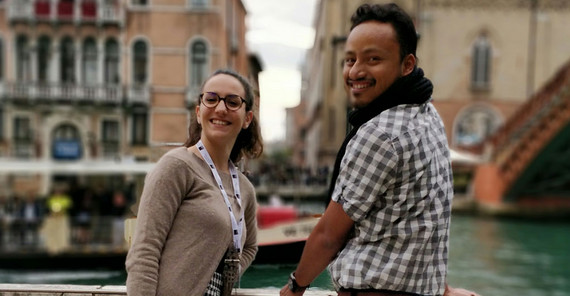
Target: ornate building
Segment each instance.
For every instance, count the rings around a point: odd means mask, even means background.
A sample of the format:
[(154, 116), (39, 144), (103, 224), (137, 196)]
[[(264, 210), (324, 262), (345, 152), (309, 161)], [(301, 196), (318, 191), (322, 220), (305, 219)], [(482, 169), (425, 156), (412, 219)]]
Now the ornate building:
[[(402, 0), (393, 1), (405, 9), (414, 19), (420, 38), (417, 53), (419, 64), (434, 84), (434, 104), (443, 117), (451, 147), (457, 149), (479, 143), (498, 128), (513, 112), (539, 89), (570, 57), (570, 40), (567, 36), (567, 30), (570, 26), (570, 2), (559, 0), (512, 0), (490, 1), (438, 0)], [(315, 40), (313, 48), (307, 52), (300, 106), (288, 112), (303, 112), (305, 118), (297, 121), (301, 126), (289, 124), (288, 128), (301, 130), (300, 137), (291, 142), (303, 152), (297, 163), (315, 168), (333, 165), (336, 152), (340, 146), (349, 127), (346, 122), (346, 115), (349, 108), (343, 87), (341, 62), (343, 55), (344, 42), (350, 27), (350, 16), (360, 4), (368, 1), (336, 0), (321, 0), (318, 4), (315, 17)], [(371, 1), (384, 4), (390, 1)]]
[[(40, 194), (46, 194), (53, 182), (77, 179), (76, 173), (103, 175), (102, 181), (106, 186), (118, 180), (110, 173), (143, 172), (164, 153), (164, 147), (171, 143), (180, 143), (185, 141), (200, 85), (210, 72), (218, 68), (232, 68), (256, 81), (261, 64), (256, 57), (248, 54), (245, 39), (246, 28), (245, 23), (246, 10), (241, 0), (14, 0), (0, 2), (0, 168), (0, 187), (14, 189), (35, 187)], [(11, 171), (23, 174), (6, 176)]]

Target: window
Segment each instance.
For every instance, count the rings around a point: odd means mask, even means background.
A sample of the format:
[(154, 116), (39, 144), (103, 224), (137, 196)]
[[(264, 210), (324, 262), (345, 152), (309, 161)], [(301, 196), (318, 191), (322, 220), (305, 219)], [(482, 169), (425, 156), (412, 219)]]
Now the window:
[(84, 41), (83, 48), (83, 83), (88, 84), (96, 84), (98, 80), (97, 77), (97, 46), (95, 40), (92, 38), (88, 38)]
[(38, 58), (37, 70), (38, 76), (38, 81), (44, 83), (48, 81), (49, 75), (49, 64), (51, 53), (50, 51), (51, 47), (51, 42), (50, 38), (46, 36), (43, 36), (39, 38), (37, 50)]
[(101, 135), (103, 150), (103, 155), (108, 157), (112, 157), (116, 156), (119, 151), (119, 125), (118, 121), (114, 120), (102, 120), (102, 135)]
[(73, 17), (74, 7), (74, 1), (72, 0), (60, 0), (58, 3), (58, 14), (60, 18), (65, 19), (70, 19)]
[(21, 116), (15, 116), (13, 124), (13, 144), (12, 153), (15, 157), (22, 158), (31, 158), (34, 154), (33, 144), (32, 140), (33, 138), (31, 126), (31, 122), (29, 117)]
[(18, 116), (14, 118), (13, 135), (13, 139), (16, 141), (23, 141), (27, 142), (31, 141), (32, 137), (31, 129), (30, 120), (28, 117)]
[(69, 124), (62, 124), (54, 130), (54, 139), (57, 140), (79, 140), (79, 133), (78, 131), (73, 125)]
[(52, 155), (54, 159), (63, 160), (73, 160), (78, 159), (82, 157), (82, 144), (79, 132), (77, 128), (73, 125), (68, 123), (64, 123), (55, 128), (52, 135)]
[(463, 111), (458, 116), (454, 128), (454, 145), (465, 146), (473, 145), (479, 143), (496, 131), (496, 130), (502, 123), (500, 115), (493, 110), (487, 107), (478, 105), (480, 106), (472, 106)]
[(199, 87), (206, 78), (207, 73), (208, 75), (207, 62), (207, 47), (204, 41), (195, 41), (192, 45), (190, 54), (191, 58), (191, 62), (190, 69), (191, 67), (190, 82), (190, 87)]
[(2, 39), (0, 39), (0, 80), (3, 80), (4, 76), (4, 44)]
[(133, 112), (132, 123), (132, 145), (147, 145), (147, 111), (139, 111), (134, 113)]
[(472, 70), (471, 85), (474, 90), (484, 90), (489, 89), (490, 85), (490, 78), (491, 56), (492, 53), (491, 48), (485, 33), (483, 33), (477, 39), (473, 46), (472, 55)]
[(208, 0), (191, 0), (191, 3), (192, 7), (198, 7), (200, 8), (207, 7), (208, 3)]
[(130, 0), (133, 2), (130, 2), (134, 5), (146, 5), (148, 4), (148, 0)]
[(60, 51), (61, 56), (60, 59), (61, 81), (63, 83), (75, 83), (75, 53), (73, 41), (70, 37), (65, 37), (62, 41)]
[(115, 120), (103, 120), (102, 125), (102, 141), (105, 142), (118, 142), (119, 140), (119, 125), (117, 121)]
[(27, 81), (31, 80), (31, 73), (30, 54), (30, 50), (28, 40), (26, 36), (21, 35), (17, 37), (16, 44), (16, 76), (19, 81)]
[(0, 105), (0, 141), (3, 141), (4, 139), (4, 111), (3, 106)]
[(105, 45), (105, 74), (104, 78), (106, 83), (111, 84), (117, 84), (120, 82), (119, 75), (119, 46), (116, 40), (112, 39), (108, 39)]
[(133, 61), (133, 82), (137, 84), (147, 84), (147, 73), (148, 53), (147, 44), (142, 41), (137, 41), (133, 46), (133, 54), (134, 52)]

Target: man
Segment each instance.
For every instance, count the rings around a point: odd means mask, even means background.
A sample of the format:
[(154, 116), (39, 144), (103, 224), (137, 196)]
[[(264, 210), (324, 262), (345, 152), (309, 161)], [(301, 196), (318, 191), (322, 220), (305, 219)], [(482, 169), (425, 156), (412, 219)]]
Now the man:
[(453, 190), (449, 150), (442, 120), (431, 103), (432, 85), (416, 65), (417, 35), (411, 18), (395, 4), (381, 5), (365, 5), (359, 7), (351, 19), (352, 26), (345, 45), (343, 76), (350, 103), (356, 109), (348, 116), (353, 128), (340, 149), (333, 173), (331, 202), (307, 241), (300, 263), (290, 277), (288, 285), (282, 288), (281, 295), (302, 295), (307, 287), (328, 266), (337, 295), (440, 295), (444, 294), (471, 295), (472, 292), (460, 289), (446, 291), (446, 282), (449, 228)]

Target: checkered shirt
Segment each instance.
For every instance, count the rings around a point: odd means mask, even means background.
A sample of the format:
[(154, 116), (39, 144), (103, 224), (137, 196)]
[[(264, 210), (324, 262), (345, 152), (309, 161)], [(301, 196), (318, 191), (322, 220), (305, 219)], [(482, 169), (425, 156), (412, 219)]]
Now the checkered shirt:
[(384, 289), (414, 293), (422, 295), (443, 295), (447, 270), (448, 243), (451, 202), (453, 196), (451, 162), (445, 130), (441, 119), (431, 102), (420, 105), (400, 105), (387, 110), (363, 124), (348, 144), (331, 199), (342, 205), (345, 212), (355, 223), (354, 231), (347, 243), (329, 267), (335, 288), (372, 289)]

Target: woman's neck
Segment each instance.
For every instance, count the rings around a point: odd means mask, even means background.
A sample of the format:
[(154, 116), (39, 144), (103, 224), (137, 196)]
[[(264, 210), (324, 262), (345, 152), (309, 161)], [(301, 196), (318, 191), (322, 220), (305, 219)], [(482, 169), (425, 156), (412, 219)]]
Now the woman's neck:
[(217, 170), (224, 172), (229, 172), (228, 161), (230, 157), (232, 147), (227, 147), (227, 145), (218, 145), (210, 143), (206, 140), (202, 140), (202, 142), (214, 164)]

